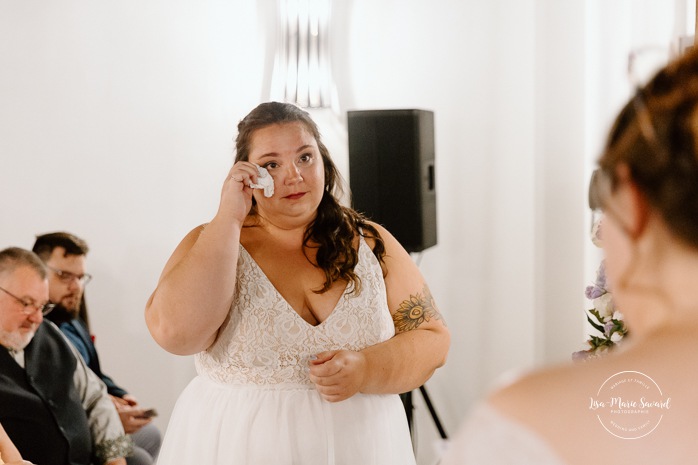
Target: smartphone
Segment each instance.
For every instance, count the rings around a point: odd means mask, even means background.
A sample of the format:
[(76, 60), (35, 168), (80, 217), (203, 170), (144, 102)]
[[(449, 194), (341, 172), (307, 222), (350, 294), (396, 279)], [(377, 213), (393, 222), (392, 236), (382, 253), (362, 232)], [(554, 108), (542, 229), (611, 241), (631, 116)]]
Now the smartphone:
[(157, 416), (157, 412), (156, 409), (152, 408), (144, 411), (142, 411), (144, 412), (137, 417), (141, 418), (151, 418)]

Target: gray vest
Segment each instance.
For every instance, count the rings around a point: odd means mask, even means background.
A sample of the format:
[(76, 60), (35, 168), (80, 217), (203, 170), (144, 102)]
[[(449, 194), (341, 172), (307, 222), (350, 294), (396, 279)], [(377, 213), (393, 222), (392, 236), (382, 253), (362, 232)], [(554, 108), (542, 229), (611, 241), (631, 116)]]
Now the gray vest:
[(40, 465), (90, 465), (92, 461), (92, 441), (86, 413), (82, 406), (79, 394), (75, 388), (73, 379), (77, 362), (75, 356), (60, 332), (53, 324), (44, 321), (39, 327), (33, 339), (25, 349), (25, 370), (17, 364), (8, 351), (0, 346), (0, 422), (25, 459)]

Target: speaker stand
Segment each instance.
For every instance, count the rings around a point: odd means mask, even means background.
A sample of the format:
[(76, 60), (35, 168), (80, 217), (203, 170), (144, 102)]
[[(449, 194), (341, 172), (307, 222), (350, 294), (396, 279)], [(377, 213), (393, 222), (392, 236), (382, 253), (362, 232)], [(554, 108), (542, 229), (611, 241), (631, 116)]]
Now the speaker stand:
[[(441, 438), (445, 440), (448, 439), (447, 433), (443, 427), (436, 411), (432, 403), (425, 386), (421, 385), (419, 390), (423, 398), (428, 409), (433, 422), (438, 431)], [(413, 417), (413, 413), (414, 407), (412, 397), (413, 390), (399, 395), (402, 401), (406, 412), (410, 434), (412, 435), (414, 430)]]

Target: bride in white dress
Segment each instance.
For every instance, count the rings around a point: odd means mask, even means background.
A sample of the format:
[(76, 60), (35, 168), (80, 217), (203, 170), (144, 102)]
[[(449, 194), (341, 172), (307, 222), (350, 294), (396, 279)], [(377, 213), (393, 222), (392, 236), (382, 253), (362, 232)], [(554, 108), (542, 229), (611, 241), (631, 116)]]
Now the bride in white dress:
[(477, 407), (455, 438), (441, 465), (531, 464), (542, 465), (606, 463), (621, 464), (686, 464), (698, 462), (698, 397), (695, 392), (698, 357), (698, 48), (666, 67), (644, 87), (640, 88), (620, 113), (610, 133), (590, 195), (603, 211), (601, 234), (607, 274), (616, 307), (622, 312), (629, 331), (620, 348), (603, 357), (579, 364), (568, 364), (537, 371), (498, 391)]
[(236, 161), (224, 181), (219, 210), (211, 222), (194, 229), (181, 242), (166, 265), (156, 289), (146, 307), (146, 321), (153, 337), (163, 348), (177, 355), (196, 354), (197, 375), (178, 400), (165, 436), (158, 464), (196, 463), (204, 465), (252, 464), (257, 465), (407, 465), (415, 463), (405, 412), (397, 394), (420, 387), (445, 360), (450, 336), (427, 286), (411, 258), (387, 230), (338, 203), (340, 177), (309, 115), (294, 105), (271, 102), (258, 106), (238, 124)]

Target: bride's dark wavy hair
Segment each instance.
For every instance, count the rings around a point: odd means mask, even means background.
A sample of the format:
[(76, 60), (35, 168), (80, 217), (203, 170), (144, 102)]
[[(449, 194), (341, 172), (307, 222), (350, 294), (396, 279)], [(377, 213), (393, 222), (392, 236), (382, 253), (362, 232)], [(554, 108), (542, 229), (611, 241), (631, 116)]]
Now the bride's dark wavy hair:
[[(236, 154), (235, 161), (249, 161), (251, 139), (255, 131), (272, 125), (296, 122), (303, 124), (316, 141), (323, 161), (325, 182), (323, 196), (317, 210), (316, 218), (307, 226), (303, 239), (304, 253), (310, 262), (323, 270), (326, 278), (323, 287), (315, 292), (325, 293), (335, 281), (343, 279), (350, 283), (353, 292), (360, 291), (361, 281), (354, 271), (358, 261), (358, 252), (354, 247), (354, 240), (357, 234), (375, 240), (373, 252), (383, 269), (385, 250), (384, 243), (378, 231), (368, 221), (366, 217), (352, 209), (341, 205), (339, 200), (344, 194), (343, 180), (326, 147), (322, 141), (318, 127), (307, 112), (291, 103), (267, 102), (259, 105), (239, 122), (236, 143)], [(318, 249), (314, 263), (307, 253), (310, 248)], [(249, 215), (254, 217), (257, 213), (256, 203), (253, 198), (253, 205)]]

